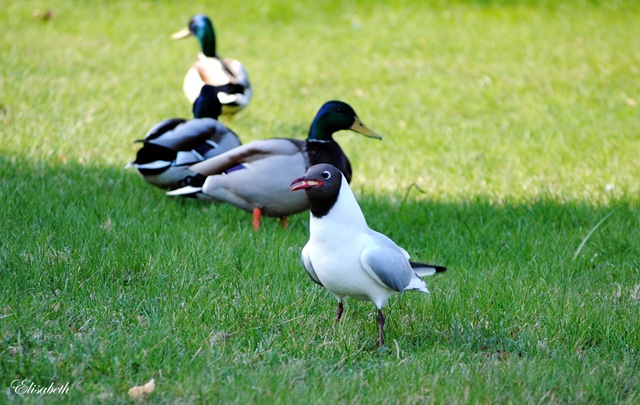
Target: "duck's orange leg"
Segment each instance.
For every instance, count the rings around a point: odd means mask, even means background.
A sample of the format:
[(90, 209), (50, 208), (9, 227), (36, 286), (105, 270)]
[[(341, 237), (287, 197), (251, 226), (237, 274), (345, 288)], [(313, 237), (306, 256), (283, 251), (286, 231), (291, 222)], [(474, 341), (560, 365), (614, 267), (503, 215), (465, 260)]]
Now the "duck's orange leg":
[(253, 211), (253, 226), (255, 231), (259, 231), (260, 224), (262, 213), (260, 209), (261, 208), (254, 208)]
[(288, 217), (286, 216), (284, 216), (280, 218), (280, 221), (283, 228), (286, 229), (288, 228)]

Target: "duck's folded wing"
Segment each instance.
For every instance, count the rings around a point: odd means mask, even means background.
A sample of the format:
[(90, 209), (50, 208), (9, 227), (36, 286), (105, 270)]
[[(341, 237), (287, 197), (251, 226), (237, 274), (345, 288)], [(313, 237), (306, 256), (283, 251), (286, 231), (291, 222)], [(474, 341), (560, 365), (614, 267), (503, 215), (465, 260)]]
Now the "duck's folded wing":
[(159, 137), (163, 134), (167, 132), (172, 130), (182, 123), (186, 122), (186, 120), (182, 118), (170, 118), (162, 121), (153, 126), (145, 135), (144, 139), (137, 140), (134, 142), (148, 142), (155, 139)]
[(323, 286), (323, 285), (320, 281), (314, 269), (308, 253), (307, 247), (305, 246), (302, 250), (301, 257), (303, 266), (310, 278), (316, 283), (321, 286)]
[(188, 121), (161, 137), (155, 139), (147, 142), (163, 146), (176, 151), (193, 149), (206, 141), (215, 137), (216, 132), (221, 132), (227, 130), (224, 126), (214, 119), (210, 118), (202, 118)]
[(361, 263), (367, 273), (380, 284), (399, 292), (403, 291), (410, 282), (414, 274), (408, 261), (404, 256), (402, 252), (396, 249), (391, 249), (383, 247), (372, 246), (364, 249), (361, 254)]
[(232, 149), (227, 152), (191, 166), (191, 170), (206, 176), (218, 174), (228, 170), (235, 166), (265, 158), (271, 155), (293, 155), (300, 152), (304, 145), (304, 141), (282, 138), (272, 138), (274, 139), (260, 140), (251, 142)]
[(244, 87), (250, 86), (247, 72), (242, 63), (235, 59), (223, 58), (221, 62), (230, 75), (231, 83), (238, 84)]

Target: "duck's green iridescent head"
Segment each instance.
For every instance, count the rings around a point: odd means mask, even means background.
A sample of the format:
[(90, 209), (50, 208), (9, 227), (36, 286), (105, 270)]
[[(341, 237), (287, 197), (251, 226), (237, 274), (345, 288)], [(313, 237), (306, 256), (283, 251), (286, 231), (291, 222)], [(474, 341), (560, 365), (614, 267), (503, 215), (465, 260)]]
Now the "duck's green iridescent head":
[(383, 138), (363, 124), (352, 107), (347, 103), (340, 101), (333, 100), (325, 103), (317, 113), (311, 125), (308, 138), (309, 140), (324, 141), (331, 140), (334, 133), (340, 130), (345, 130), (349, 129), (369, 137), (377, 139)]
[(192, 35), (196, 37), (200, 43), (202, 52), (205, 56), (212, 57), (217, 56), (216, 49), (216, 40), (215, 33), (212, 22), (206, 15), (198, 14), (190, 20), (188, 28), (185, 28), (175, 33), (171, 37), (173, 40), (182, 39)]
[(204, 85), (201, 90), (199, 97), (195, 101), (193, 105), (193, 112), (194, 118), (209, 118), (218, 119), (222, 111), (222, 106), (217, 95), (218, 91), (214, 86), (208, 85)]

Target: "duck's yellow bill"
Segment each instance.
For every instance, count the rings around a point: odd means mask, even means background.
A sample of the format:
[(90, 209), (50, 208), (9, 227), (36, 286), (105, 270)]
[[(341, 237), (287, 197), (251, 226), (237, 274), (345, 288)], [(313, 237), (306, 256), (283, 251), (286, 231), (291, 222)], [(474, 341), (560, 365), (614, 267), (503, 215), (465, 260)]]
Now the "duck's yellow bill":
[(356, 118), (350, 129), (354, 131), (364, 135), (368, 137), (377, 139), (382, 140), (382, 137), (369, 128), (365, 125), (364, 125), (360, 119), (356, 117)]
[(185, 38), (190, 36), (192, 34), (191, 33), (188, 28), (187, 29), (186, 27), (181, 30), (171, 35), (171, 39), (176, 40)]

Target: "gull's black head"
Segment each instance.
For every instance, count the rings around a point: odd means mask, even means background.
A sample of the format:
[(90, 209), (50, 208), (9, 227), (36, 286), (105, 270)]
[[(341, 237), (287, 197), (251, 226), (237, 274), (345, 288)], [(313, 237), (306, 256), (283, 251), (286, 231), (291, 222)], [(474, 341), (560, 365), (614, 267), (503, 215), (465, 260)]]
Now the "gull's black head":
[(341, 172), (335, 167), (329, 164), (316, 164), (307, 170), (304, 176), (296, 179), (291, 183), (291, 191), (304, 190), (310, 202), (312, 214), (317, 217), (321, 217), (327, 214), (337, 200), (342, 182), (344, 178)]

